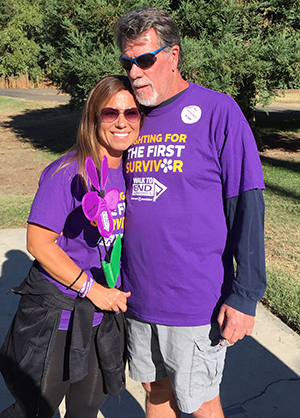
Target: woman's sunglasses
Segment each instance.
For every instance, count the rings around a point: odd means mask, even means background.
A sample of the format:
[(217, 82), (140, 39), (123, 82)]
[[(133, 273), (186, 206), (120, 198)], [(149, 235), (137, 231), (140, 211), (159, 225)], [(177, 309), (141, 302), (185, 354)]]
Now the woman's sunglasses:
[(101, 110), (98, 114), (99, 117), (101, 122), (105, 122), (110, 123), (114, 122), (119, 116), (121, 112), (122, 115), (123, 113), (125, 118), (128, 122), (133, 123), (139, 122), (139, 119), (140, 121), (142, 115), (142, 111), (138, 108), (136, 107), (128, 108), (124, 110), (123, 111), (116, 108), (110, 107), (106, 107)]
[(135, 58), (129, 58), (121, 56), (119, 57), (119, 61), (122, 67), (126, 70), (131, 70), (131, 69), (134, 63), (135, 64), (139, 67), (143, 69), (145, 69), (151, 66), (155, 63), (157, 59), (156, 55), (162, 50), (168, 46), (169, 45), (166, 45), (154, 51), (147, 53), (141, 55)]

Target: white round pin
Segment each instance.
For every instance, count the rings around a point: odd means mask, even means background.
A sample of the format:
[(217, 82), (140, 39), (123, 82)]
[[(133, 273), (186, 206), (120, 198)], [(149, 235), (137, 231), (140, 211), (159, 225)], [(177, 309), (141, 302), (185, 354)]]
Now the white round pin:
[(181, 118), (184, 123), (188, 124), (192, 124), (198, 122), (201, 117), (202, 112), (200, 107), (195, 105), (189, 105), (184, 108), (181, 113)]

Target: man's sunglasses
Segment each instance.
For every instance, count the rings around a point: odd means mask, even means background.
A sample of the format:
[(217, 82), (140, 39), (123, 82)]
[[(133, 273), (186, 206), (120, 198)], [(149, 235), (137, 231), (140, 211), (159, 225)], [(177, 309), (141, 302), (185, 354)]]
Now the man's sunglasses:
[(122, 67), (126, 70), (131, 70), (131, 69), (134, 63), (135, 64), (139, 67), (143, 69), (145, 69), (151, 66), (155, 63), (157, 59), (156, 55), (162, 50), (168, 46), (169, 45), (166, 45), (154, 51), (147, 53), (141, 55), (135, 58), (129, 58), (121, 56), (119, 57), (119, 61)]
[(99, 117), (101, 122), (105, 122), (110, 123), (114, 122), (119, 116), (121, 112), (122, 115), (123, 113), (126, 120), (131, 123), (135, 123), (140, 121), (142, 115), (142, 111), (138, 108), (136, 107), (128, 108), (124, 110), (123, 111), (116, 108), (110, 107), (106, 107), (101, 110), (98, 114)]

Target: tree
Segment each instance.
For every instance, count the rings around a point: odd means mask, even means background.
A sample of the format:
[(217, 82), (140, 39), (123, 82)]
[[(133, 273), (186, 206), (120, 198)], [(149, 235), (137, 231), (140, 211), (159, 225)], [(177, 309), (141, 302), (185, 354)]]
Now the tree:
[(268, 105), (276, 93), (278, 89), (296, 88), (300, 87), (300, 6), (298, 0), (273, 0), (269, 2), (252, 0), (188, 0), (182, 1), (178, 9), (174, 12), (174, 16), (183, 37), (183, 46), (186, 53), (186, 57), (183, 72), (184, 77), (210, 88), (229, 94), (237, 100), (250, 123), (254, 128), (254, 114), (257, 103)]
[[(137, 7), (135, 0), (120, 2), (115, 0), (111, 1), (101, 0), (44, 0), (43, 4), (44, 12), (44, 27), (43, 48), (44, 60), (47, 67), (47, 77), (63, 91), (71, 95), (71, 104), (76, 105), (81, 104), (90, 89), (101, 77), (111, 74), (118, 74), (123, 72), (118, 62), (119, 51), (114, 43), (113, 32), (113, 26), (118, 17), (124, 13), (128, 8)], [(159, 1), (160, 5), (167, 6), (168, 2)], [(148, 5), (149, 2), (143, 2), (139, 5)]]
[(13, 75), (28, 72), (34, 79), (42, 68), (49, 80), (61, 90), (71, 95), (71, 101), (74, 105), (82, 103), (91, 87), (103, 76), (122, 72), (118, 62), (119, 52), (113, 41), (113, 26), (118, 17), (132, 8), (152, 6), (167, 10), (175, 19), (182, 35), (185, 57), (182, 73), (184, 78), (230, 95), (236, 99), (253, 128), (255, 108), (258, 102), (267, 106), (279, 89), (300, 88), (300, 0), (159, 0), (153, 1), (115, 0), (12, 0), (0, 0), (0, 28), (1, 32), (0, 47), (0, 74)]
[[(182, 34), (185, 59), (182, 71), (184, 78), (230, 95), (237, 100), (253, 128), (254, 114), (257, 102), (267, 105), (279, 89), (300, 87), (300, 8), (298, 0), (273, 0), (269, 1), (245, 0), (181, 0), (165, 1), (161, 0), (150, 4), (168, 10), (173, 16)], [(119, 52), (114, 45), (113, 34), (113, 25), (117, 18), (129, 9), (150, 5), (147, 1), (137, 3), (131, 0), (124, 0), (122, 4), (115, 0), (109, 2), (104, 0), (44, 0), (44, 18), (45, 35), (43, 49), (48, 70), (48, 77), (60, 88), (71, 95), (73, 103), (79, 103), (85, 98), (88, 91), (99, 78), (105, 75), (121, 72), (117, 59)]]
[(0, 5), (0, 11), (1, 15), (0, 24), (0, 76), (8, 77), (13, 76), (17, 76), (21, 74), (27, 74), (35, 82), (39, 77), (42, 77), (42, 72), (39, 62), (40, 47), (38, 42), (39, 34), (41, 30), (41, 11), (38, 4), (31, 0), (14, 0), (7, 2), (1, 0)]

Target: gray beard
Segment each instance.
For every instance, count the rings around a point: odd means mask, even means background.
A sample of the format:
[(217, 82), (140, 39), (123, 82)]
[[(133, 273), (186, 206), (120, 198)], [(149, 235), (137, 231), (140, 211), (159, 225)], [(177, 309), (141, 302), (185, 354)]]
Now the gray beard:
[(135, 92), (135, 95), (138, 102), (142, 105), (149, 107), (155, 106), (158, 98), (158, 94), (154, 88), (152, 86), (153, 92), (152, 97), (151, 97), (147, 99), (143, 97), (143, 93)]

